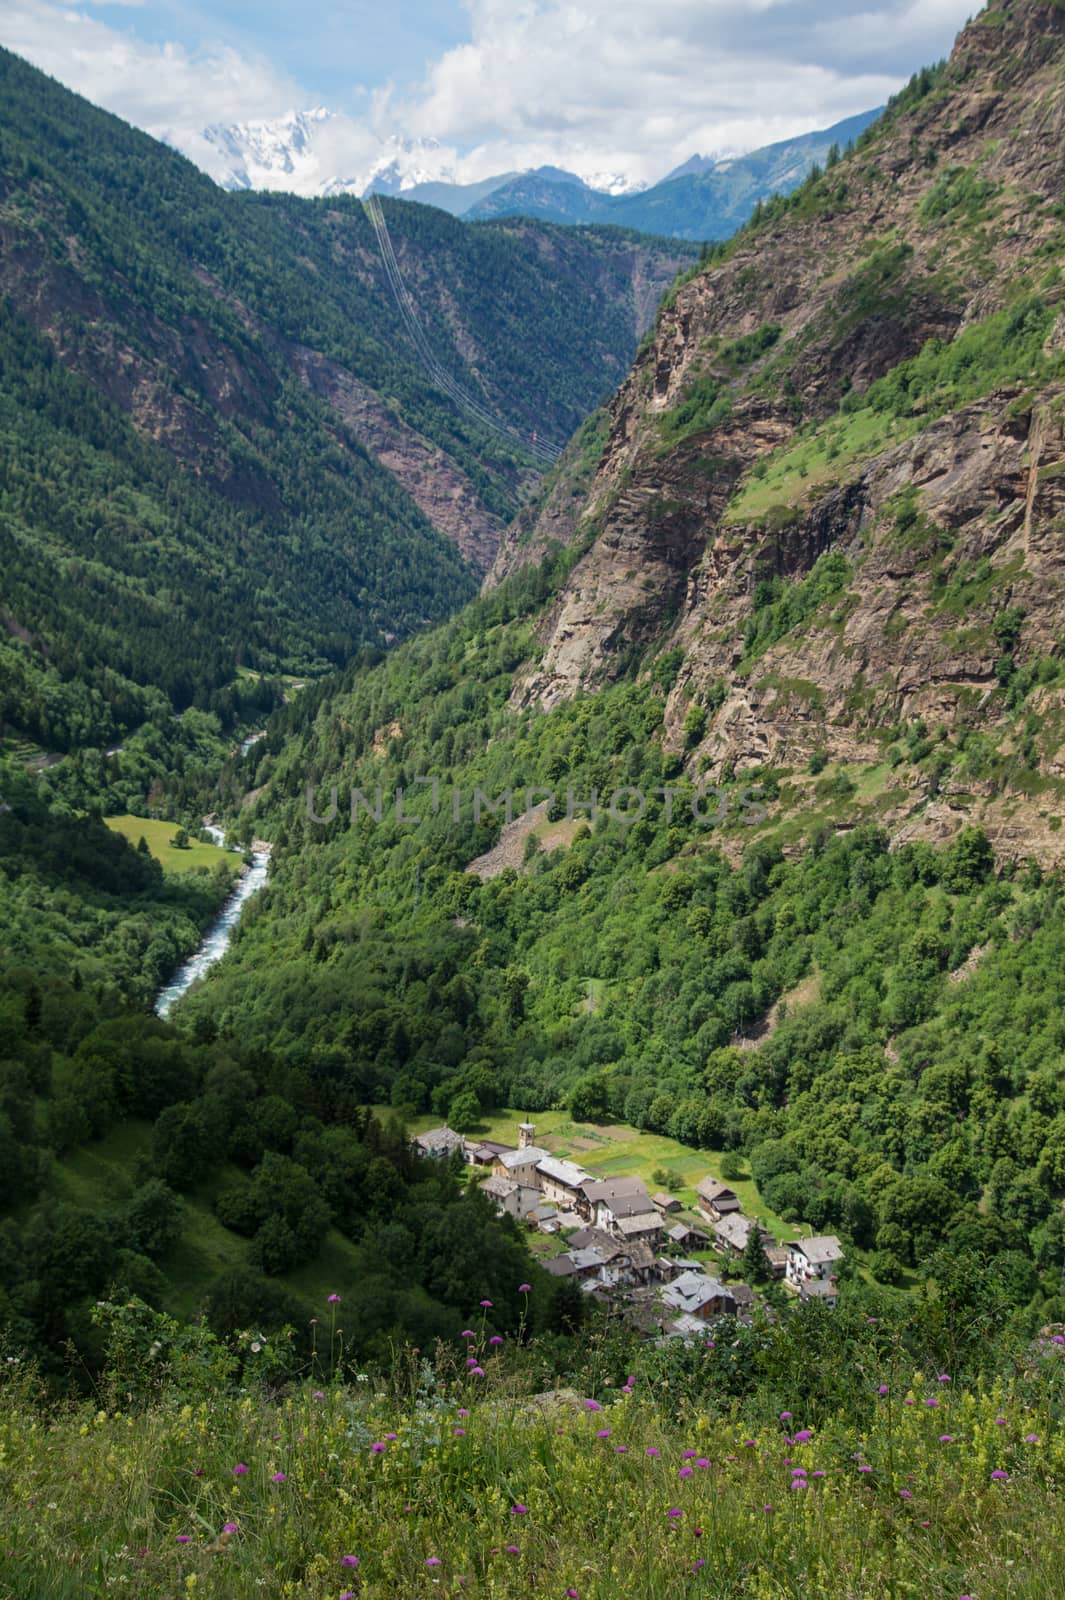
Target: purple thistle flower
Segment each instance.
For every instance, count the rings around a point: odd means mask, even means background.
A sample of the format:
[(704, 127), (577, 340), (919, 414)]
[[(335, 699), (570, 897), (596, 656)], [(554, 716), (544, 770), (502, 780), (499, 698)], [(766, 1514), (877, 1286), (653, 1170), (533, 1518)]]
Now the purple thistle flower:
[(475, 1337), (474, 1330), (466, 1329), (461, 1332), (460, 1336), (464, 1339), (471, 1339)]
[(1037, 1444), (1039, 1441), (1039, 1436), (1033, 1433), (1030, 1433), (1024, 1436), (1024, 1442), (1031, 1444)]
[(784, 1421), (788, 1421), (793, 1420), (793, 1414), (789, 1411), (782, 1411), (779, 1415), (779, 1420)]
[(511, 1515), (522, 1515), (527, 1514), (528, 1507), (521, 1503), (515, 1503), (511, 1508)]
[(458, 1408), (457, 1413), (458, 1417), (467, 1417), (469, 1414), (468, 1409), (464, 1408)]
[(881, 1396), (887, 1396), (889, 1393), (889, 1386), (885, 1384), (881, 1384), (878, 1388), (877, 1393)]
[(953, 1443), (953, 1436), (948, 1434), (940, 1435), (939, 1442), (946, 1444)]
[(796, 1478), (791, 1481), (790, 1486), (791, 1490), (802, 1490), (807, 1488), (807, 1484), (804, 1478)]
[(477, 1356), (471, 1356), (467, 1358), (466, 1364), (470, 1368), (474, 1367), (479, 1364)]
[(453, 1435), (457, 1437), (462, 1437), (466, 1436), (466, 1430), (459, 1426), (453, 1427)]
[(596, 1438), (604, 1439), (611, 1437), (611, 1430), (603, 1428), (604, 1429), (597, 1430)]
[(994, 1425), (1001, 1427), (1007, 1426), (1007, 1420), (1003, 1417), (997, 1417), (994, 1421)]
[(441, 1559), (434, 1556), (431, 1556), (425, 1560), (425, 1565), (428, 1567), (435, 1567), (441, 1565)]
[(472, 1376), (485, 1376), (484, 1371), (478, 1364), (471, 1369), (470, 1374)]
[(872, 1473), (873, 1470), (871, 1466), (866, 1464), (862, 1464), (858, 1466), (858, 1471), (865, 1474)]
[(564, 1592), (565, 1594), (566, 1600), (579, 1600), (579, 1595), (577, 1589), (568, 1586)]
[(502, 1337), (498, 1335), (494, 1335), (489, 1340), (489, 1344), (493, 1346), (498, 1346), (502, 1345), (504, 1341)]
[(527, 1283), (523, 1283), (518, 1286), (518, 1293), (531, 1293), (531, 1285)]
[(376, 1441), (371, 1444), (371, 1454), (379, 1454), (384, 1453), (387, 1447), (384, 1441)]
[(763, 1511), (768, 1513), (773, 1511), (774, 1507), (770, 1504), (765, 1504), (763, 1507)]
[(952, 1380), (950, 1374), (943, 1373), (938, 1376), (937, 1381), (941, 1384), (949, 1384)]
[(385, 1439), (388, 1441), (393, 1441), (397, 1440), (398, 1436), (395, 1432), (390, 1432), (385, 1435)]
[(692, 1573), (697, 1573), (706, 1563), (704, 1558), (700, 1558), (693, 1564)]
[(702, 1469), (708, 1469), (710, 1465), (709, 1459), (704, 1457), (698, 1457), (695, 1462), (696, 1467)]
[(658, 1458), (660, 1454), (659, 1450), (655, 1447), (648, 1447), (645, 1451), (646, 1456), (653, 1458)]
[(591, 1412), (599, 1412), (602, 1408), (600, 1403), (593, 1399), (586, 1399), (584, 1402), (584, 1410)]
[(677, 1508), (670, 1508), (666, 1515), (671, 1519), (679, 1519), (682, 1515), (681, 1509)]
[(628, 1452), (628, 1447), (622, 1444), (616, 1447), (616, 1453), (621, 1454)]
[(341, 1295), (332, 1292), (327, 1298), (327, 1304), (337, 1304), (341, 1302)]
[(520, 1553), (520, 1547), (515, 1544), (508, 1544), (505, 1548), (506, 1552), (512, 1554), (516, 1554)]
[(903, 1489), (899, 1491), (900, 1493), (900, 1497), (907, 1500), (912, 1498), (912, 1492), (907, 1489)]
[(812, 1430), (808, 1429), (804, 1429), (798, 1431), (794, 1436), (794, 1443), (801, 1443), (809, 1441), (812, 1437)]
[(238, 1523), (230, 1521), (223, 1524), (222, 1533), (229, 1535), (236, 1533), (238, 1530)]
[(697, 1451), (693, 1449), (688, 1449), (683, 1452), (682, 1459), (686, 1461), (696, 1458)]
[(806, 1477), (806, 1470), (802, 1467), (791, 1468), (793, 1477)]
[(248, 1474), (250, 1470), (247, 1464), (241, 1463), (237, 1463), (232, 1470), (234, 1476), (240, 1476)]
[(990, 1474), (992, 1481), (1004, 1481), (1008, 1480), (1008, 1473), (1001, 1469), (996, 1469)]
[(691, 1466), (685, 1465), (678, 1470), (678, 1477), (682, 1479), (690, 1478), (693, 1474), (693, 1469)]
[(481, 1299), (480, 1305), (482, 1309), (493, 1309), (493, 1303), (488, 1299)]
[(933, 1408), (938, 1407), (939, 1403), (938, 1398), (933, 1396), (931, 1397), (926, 1397), (925, 1402), (926, 1407)]
[(187, 1534), (180, 1534), (176, 1536), (176, 1542), (183, 1544), (190, 1542), (191, 1536)]
[(812, 1477), (817, 1478), (822, 1478), (826, 1475), (824, 1469), (815, 1469), (812, 1474)]
[(284, 1483), (287, 1479), (287, 1475), (283, 1472), (280, 1471), (272, 1475), (271, 1481), (278, 1483)]
[(343, 1555), (340, 1561), (341, 1566), (351, 1568), (355, 1568), (359, 1566), (360, 1562), (359, 1557), (353, 1554)]

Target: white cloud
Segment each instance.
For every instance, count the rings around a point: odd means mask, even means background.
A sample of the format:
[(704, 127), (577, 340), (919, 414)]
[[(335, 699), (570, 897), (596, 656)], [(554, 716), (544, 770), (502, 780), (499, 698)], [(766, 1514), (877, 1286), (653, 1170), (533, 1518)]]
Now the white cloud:
[[(388, 134), (438, 139), (462, 153), (458, 176), (467, 181), (501, 171), (550, 163), (581, 172), (624, 172), (651, 182), (692, 153), (748, 149), (838, 120), (884, 101), (914, 69), (944, 53), (975, 0), (467, 0), (470, 39), (439, 56), (418, 88), (401, 95), (388, 83), (361, 95), (362, 115), (339, 117), (322, 130), (321, 166), (339, 174), (363, 164), (376, 139)], [(151, 44), (85, 10), (47, 0), (8, 0), (0, 23), (2, 41), (87, 97), (181, 147), (219, 176), (218, 154), (200, 135), (209, 124), (268, 119), (308, 102), (300, 90), (272, 65), (223, 45)]]
[(251, 59), (221, 44), (192, 50), (179, 43), (150, 44), (71, 5), (54, 5), (45, 0), (7, 0), (0, 21), (0, 42), (73, 89), (157, 137), (182, 145), (210, 123), (275, 114), (303, 98), (300, 90), (263, 59)]
[(620, 166), (650, 180), (692, 152), (754, 146), (841, 119), (883, 101), (916, 68), (945, 50), (972, 7), (968, 0), (780, 0), (543, 0), (470, 0), (471, 39), (441, 56), (403, 113), (410, 131), (475, 146), (465, 165), (467, 177), (540, 160), (573, 166)]

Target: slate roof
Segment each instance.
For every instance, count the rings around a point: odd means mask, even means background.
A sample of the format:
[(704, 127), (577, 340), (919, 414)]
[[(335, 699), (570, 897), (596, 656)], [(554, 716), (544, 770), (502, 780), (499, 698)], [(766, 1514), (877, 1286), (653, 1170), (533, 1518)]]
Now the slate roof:
[(537, 1172), (569, 1188), (578, 1189), (586, 1181), (588, 1174), (574, 1163), (545, 1154), (536, 1164)]
[(840, 1240), (835, 1236), (815, 1236), (811, 1238), (789, 1241), (788, 1248), (801, 1252), (812, 1265), (823, 1265), (842, 1259), (844, 1254)]
[(593, 1204), (603, 1201), (609, 1201), (632, 1195), (640, 1195), (646, 1202), (645, 1210), (650, 1207), (650, 1198), (643, 1180), (637, 1177), (616, 1177), (604, 1179), (597, 1179), (589, 1177), (583, 1186), (585, 1197)]
[(718, 1280), (700, 1272), (685, 1272), (662, 1290), (660, 1296), (663, 1304), (683, 1313), (694, 1314), (711, 1299), (720, 1296), (731, 1299), (731, 1291)]
[(522, 1149), (508, 1149), (500, 1153), (496, 1159), (507, 1169), (536, 1165), (542, 1160), (550, 1159), (548, 1151), (533, 1146), (528, 1146)]
[(416, 1136), (414, 1142), (426, 1154), (439, 1155), (446, 1154), (456, 1149), (465, 1149), (465, 1138), (445, 1125)]
[(662, 1223), (658, 1213), (645, 1211), (634, 1215), (616, 1217), (618, 1231), (626, 1238), (639, 1236), (648, 1233), (661, 1231)]

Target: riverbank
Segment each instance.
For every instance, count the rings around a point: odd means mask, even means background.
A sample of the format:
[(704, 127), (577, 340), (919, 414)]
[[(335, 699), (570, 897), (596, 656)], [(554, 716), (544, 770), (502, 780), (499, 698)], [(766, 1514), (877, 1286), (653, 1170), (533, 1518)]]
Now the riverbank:
[[(267, 841), (257, 840), (253, 844), (250, 866), (246, 863), (240, 868), (235, 888), (194, 954), (185, 961), (157, 997), (154, 1008), (157, 1015), (166, 1019), (176, 1002), (220, 960), (228, 948), (245, 905), (267, 882), (271, 846)], [(217, 825), (205, 822), (205, 829), (214, 839), (218, 855), (231, 857), (241, 852), (224, 850), (224, 833)]]

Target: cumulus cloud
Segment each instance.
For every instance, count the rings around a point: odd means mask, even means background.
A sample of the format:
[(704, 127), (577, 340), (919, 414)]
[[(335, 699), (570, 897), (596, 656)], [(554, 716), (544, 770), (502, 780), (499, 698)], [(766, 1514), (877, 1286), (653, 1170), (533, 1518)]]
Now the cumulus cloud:
[[(353, 171), (384, 134), (438, 139), (459, 155), (458, 176), (467, 181), (503, 171), (550, 163), (585, 174), (617, 172), (651, 182), (691, 154), (744, 150), (831, 123), (884, 101), (916, 68), (946, 52), (974, 0), (466, 0), (469, 39), (439, 55), (419, 85), (405, 92), (368, 84), (345, 116), (323, 126), (322, 168)], [(271, 63), (228, 46), (150, 43), (135, 36), (135, 10), (112, 27), (88, 10), (47, 0), (8, 0), (0, 25), (0, 39), (77, 91), (180, 147), (220, 177), (216, 147), (203, 142), (200, 130), (212, 124), (273, 118), (308, 98)]]
[(178, 42), (154, 44), (72, 5), (55, 5), (46, 0), (7, 0), (0, 23), (0, 41), (64, 84), (157, 137), (185, 147), (208, 124), (276, 114), (301, 101), (302, 91), (264, 59), (252, 58), (222, 44), (191, 49)]
[(469, 0), (471, 40), (442, 54), (402, 113), (411, 130), (474, 147), (465, 164), (468, 177), (544, 159), (574, 166), (617, 164), (649, 180), (695, 151), (748, 148), (807, 129), (824, 126), (881, 102), (918, 66), (944, 52), (971, 9), (972, 0), (762, 0), (535, 0)]

